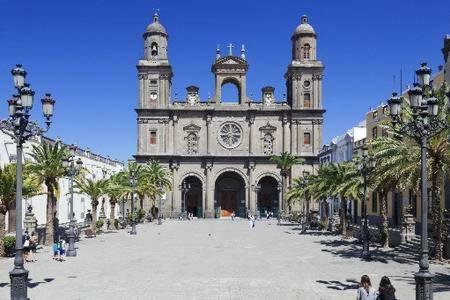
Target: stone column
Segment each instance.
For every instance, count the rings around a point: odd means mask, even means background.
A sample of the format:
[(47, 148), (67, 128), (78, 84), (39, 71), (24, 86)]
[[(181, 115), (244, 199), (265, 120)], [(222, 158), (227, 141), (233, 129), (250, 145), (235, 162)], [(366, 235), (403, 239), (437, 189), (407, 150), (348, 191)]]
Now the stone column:
[(173, 140), (172, 145), (173, 143), (173, 153), (176, 154), (177, 150), (177, 146), (176, 148), (177, 142), (177, 138), (178, 140), (177, 133), (178, 117), (175, 113), (172, 117), (173, 129)]
[(170, 215), (172, 218), (175, 217), (176, 211), (176, 203), (178, 198), (177, 195), (179, 195), (179, 188), (176, 180), (178, 176), (179, 161), (173, 161), (170, 166), (170, 168), (172, 172), (172, 185), (171, 200)]
[(248, 171), (249, 179), (248, 199), (248, 209), (249, 209), (251, 213), (255, 215), (256, 211), (256, 205), (255, 194), (253, 193), (253, 189), (255, 184), (253, 181), (253, 175), (255, 168), (255, 162), (253, 161), (249, 161)]
[(289, 145), (289, 127), (288, 118), (285, 114), (282, 119), (283, 133), (283, 138), (282, 143), (283, 143), (282, 147), (282, 151), (285, 152), (290, 150)]
[(214, 191), (214, 182), (210, 182), (212, 181), (211, 177), (211, 173), (212, 167), (213, 167), (212, 162), (208, 161), (205, 164), (205, 173), (206, 177), (205, 184), (206, 185), (205, 190), (206, 191), (205, 196), (205, 208), (204, 206), (205, 214), (205, 218), (214, 218), (214, 196), (212, 195), (212, 191)]
[(249, 126), (249, 154), (252, 155), (253, 153), (253, 144), (252, 140), (253, 130), (253, 126), (255, 118), (256, 117), (252, 114), (250, 114), (248, 118)]
[(212, 119), (211, 115), (207, 115), (206, 118), (206, 139), (207, 137), (206, 145), (207, 151), (206, 151), (208, 155), (211, 154), (210, 151), (210, 139), (211, 141), (210, 133), (211, 129), (210, 127)]

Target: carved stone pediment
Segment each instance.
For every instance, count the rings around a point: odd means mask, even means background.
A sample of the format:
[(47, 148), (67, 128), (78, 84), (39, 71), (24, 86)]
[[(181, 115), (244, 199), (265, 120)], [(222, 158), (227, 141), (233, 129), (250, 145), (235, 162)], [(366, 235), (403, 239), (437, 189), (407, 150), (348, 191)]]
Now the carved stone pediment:
[(245, 72), (248, 68), (248, 63), (244, 59), (234, 56), (226, 56), (215, 61), (215, 62), (212, 67), (212, 71), (215, 72), (222, 69), (226, 69), (245, 70)]
[(263, 132), (264, 133), (272, 133), (276, 131), (278, 127), (271, 125), (268, 121), (267, 124), (259, 128), (259, 130)]
[(187, 132), (199, 132), (201, 129), (201, 127), (192, 123), (183, 127), (183, 130)]

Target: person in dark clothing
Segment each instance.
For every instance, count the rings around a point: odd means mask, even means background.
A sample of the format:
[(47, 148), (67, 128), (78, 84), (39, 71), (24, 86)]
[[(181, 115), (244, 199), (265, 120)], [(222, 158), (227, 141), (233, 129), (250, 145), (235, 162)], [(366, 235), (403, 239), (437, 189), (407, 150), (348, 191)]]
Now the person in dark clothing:
[(394, 300), (396, 299), (395, 294), (395, 289), (391, 283), (389, 278), (387, 276), (383, 276), (380, 282), (378, 291), (378, 295), (377, 300)]

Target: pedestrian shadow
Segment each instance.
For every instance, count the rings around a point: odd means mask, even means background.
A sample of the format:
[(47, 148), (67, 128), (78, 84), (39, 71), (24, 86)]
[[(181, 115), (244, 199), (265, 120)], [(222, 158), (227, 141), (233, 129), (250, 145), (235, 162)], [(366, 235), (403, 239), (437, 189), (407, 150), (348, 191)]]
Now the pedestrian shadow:
[(29, 278), (27, 283), (27, 287), (31, 288), (35, 288), (37, 286), (41, 284), (49, 283), (53, 281), (55, 279), (53, 278), (44, 278), (43, 281), (31, 282), (32, 280), (33, 279)]
[[(335, 240), (331, 239), (327, 240), (315, 241), (325, 247), (320, 251), (327, 252), (335, 256), (343, 258), (352, 259), (361, 257), (362, 248), (362, 244), (355, 239), (339, 239)], [(411, 253), (394, 249), (385, 250), (382, 248), (371, 246), (370, 250), (371, 256), (371, 261), (381, 262), (382, 263), (387, 264), (390, 262), (396, 262), (404, 264), (417, 264), (418, 258), (418, 253)]]
[(344, 282), (333, 280), (329, 281), (323, 280), (317, 280), (316, 282), (326, 285), (327, 288), (337, 290), (341, 290), (341, 291), (345, 290), (358, 289), (359, 285), (359, 284), (356, 280), (350, 279), (348, 279)]

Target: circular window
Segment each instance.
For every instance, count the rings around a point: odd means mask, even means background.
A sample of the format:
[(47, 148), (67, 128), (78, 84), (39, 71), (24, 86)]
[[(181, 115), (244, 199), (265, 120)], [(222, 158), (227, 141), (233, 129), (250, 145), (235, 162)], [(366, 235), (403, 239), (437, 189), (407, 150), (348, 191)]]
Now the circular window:
[(220, 144), (224, 147), (230, 149), (235, 148), (241, 143), (242, 135), (242, 131), (240, 127), (235, 123), (225, 123), (220, 127), (218, 135), (218, 139)]
[(311, 83), (310, 81), (306, 80), (305, 80), (303, 84), (305, 88), (306, 86), (306, 88), (310, 87)]

